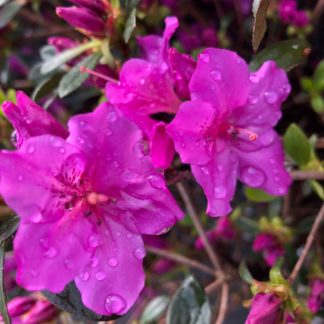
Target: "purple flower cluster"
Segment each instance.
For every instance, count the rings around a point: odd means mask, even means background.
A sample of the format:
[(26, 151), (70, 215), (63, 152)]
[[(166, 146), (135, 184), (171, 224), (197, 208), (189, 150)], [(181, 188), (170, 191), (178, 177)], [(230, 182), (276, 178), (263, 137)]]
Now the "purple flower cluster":
[(322, 279), (316, 279), (318, 278), (311, 280), (311, 288), (310, 286), (311, 291), (310, 295), (308, 299), (308, 307), (311, 311), (311, 312), (315, 314), (316, 313), (324, 306), (324, 280)]
[(309, 24), (309, 18), (305, 11), (303, 10), (298, 10), (296, 0), (281, 0), (279, 6), (279, 16), (283, 23), (290, 24), (300, 28), (304, 27)]
[[(284, 195), (292, 181), (284, 167), (284, 155), (279, 137), (273, 129), (281, 116), (280, 106), (290, 93), (290, 86), (285, 72), (272, 61), (267, 61), (256, 71), (250, 72), (245, 61), (235, 53), (224, 49), (208, 48), (199, 55), (197, 62), (187, 55), (180, 53), (168, 44), (178, 25), (176, 17), (167, 17), (163, 37), (151, 35), (139, 38), (138, 42), (143, 52), (143, 58), (130, 59), (121, 68), (119, 82), (109, 82), (106, 87), (107, 101), (90, 113), (73, 116), (69, 121), (67, 130), (22, 92), (18, 93), (16, 105), (9, 102), (3, 103), (3, 112), (15, 127), (17, 149), (13, 151), (1, 150), (0, 155), (0, 192), (6, 203), (19, 215), (21, 220), (14, 244), (17, 267), (17, 280), (20, 285), (31, 291), (46, 289), (55, 293), (61, 292), (69, 282), (74, 281), (81, 294), (83, 303), (98, 314), (125, 314), (134, 303), (144, 286), (143, 260), (145, 253), (142, 235), (158, 235), (164, 233), (184, 215), (166, 186), (163, 171), (171, 165), (175, 152), (179, 154), (181, 161), (190, 165), (193, 175), (204, 191), (208, 201), (207, 213), (212, 217), (225, 216), (231, 211), (230, 203), (234, 195), (237, 179), (248, 186), (262, 189), (271, 194)], [(105, 1), (75, 1), (78, 7), (66, 9), (59, 8), (58, 13), (72, 24), (100, 37), (104, 22), (93, 14), (105, 9)], [(230, 238), (233, 234), (223, 229), (224, 234)], [(61, 46), (71, 46), (66, 40)], [(161, 114), (170, 118), (158, 118)]]

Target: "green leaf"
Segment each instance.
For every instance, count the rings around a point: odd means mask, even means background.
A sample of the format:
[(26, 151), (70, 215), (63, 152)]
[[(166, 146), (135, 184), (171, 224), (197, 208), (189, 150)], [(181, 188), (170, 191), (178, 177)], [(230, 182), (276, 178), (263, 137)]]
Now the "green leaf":
[(259, 189), (252, 188), (248, 187), (245, 187), (244, 190), (246, 196), (250, 201), (257, 202), (267, 202), (272, 201), (277, 198), (276, 197), (268, 194), (265, 192)]
[(324, 189), (320, 182), (319, 182), (315, 180), (311, 180), (309, 181), (312, 188), (319, 197), (320, 199), (324, 201)]
[(242, 279), (247, 283), (252, 284), (254, 280), (245, 262), (246, 261), (242, 261), (239, 267), (239, 274)]
[(249, 65), (251, 70), (254, 71), (258, 69), (265, 61), (270, 60), (274, 60), (278, 66), (288, 71), (295, 67), (304, 61), (305, 57), (304, 50), (308, 47), (308, 43), (302, 39), (291, 39), (278, 42), (269, 46), (255, 55)]
[(7, 3), (2, 7), (0, 9), (0, 28), (2, 28), (6, 26), (14, 17), (24, 5), (24, 2), (20, 1), (21, 2), (16, 1), (12, 1), (12, 2)]
[(33, 92), (32, 96), (33, 100), (37, 101), (38, 100), (46, 96), (56, 88), (62, 78), (63, 74), (61, 73), (57, 73), (52, 75), (51, 75), (47, 78), (41, 81), (36, 87)]
[(1, 220), (0, 229), (0, 312), (2, 317), (5, 324), (10, 324), (11, 322), (7, 309), (6, 304), (6, 298), (4, 290), (3, 270), (4, 262), (5, 248), (6, 240), (12, 236), (16, 230), (18, 226), (19, 222), (19, 218), (16, 216), (8, 216)]
[(89, 77), (89, 73), (85, 73), (80, 70), (81, 66), (83, 66), (89, 69), (93, 69), (101, 58), (101, 53), (94, 53), (94, 54), (85, 58), (70, 70), (62, 79), (59, 84), (58, 93), (61, 98), (66, 96), (81, 86), (84, 81)]
[(315, 71), (313, 79), (315, 87), (318, 91), (323, 91), (324, 89), (324, 60), (322, 60), (317, 66)]
[(81, 296), (79, 291), (74, 282), (73, 281), (65, 286), (64, 290), (57, 294), (47, 291), (42, 292), (45, 297), (52, 303), (60, 309), (71, 314), (76, 318), (80, 320), (84, 319), (85, 320), (97, 322), (104, 321), (110, 321), (120, 317), (116, 315), (111, 316), (107, 316), (94, 313), (94, 312), (85, 306), (82, 302)]
[(266, 14), (271, 0), (254, 0), (252, 10), (254, 19), (253, 26), (252, 40), (253, 50), (257, 51), (266, 31), (267, 27), (266, 18)]
[(286, 284), (287, 282), (285, 278), (283, 276), (281, 272), (281, 268), (283, 263), (283, 258), (280, 258), (274, 266), (270, 269), (269, 278), (271, 283), (278, 284)]
[(145, 308), (141, 316), (139, 323), (142, 324), (148, 324), (153, 323), (159, 320), (167, 308), (168, 305), (170, 300), (168, 296), (164, 296), (162, 295), (156, 297), (151, 301), (148, 304)]
[(291, 124), (284, 135), (283, 140), (286, 153), (300, 166), (306, 165), (310, 161), (311, 155), (311, 146), (304, 132), (295, 124)]
[(126, 14), (125, 29), (123, 33), (123, 36), (126, 44), (128, 42), (136, 25), (136, 8), (139, 2), (139, 0), (124, 0), (120, 2)]
[(46, 61), (42, 64), (41, 69), (42, 74), (46, 74), (53, 71), (61, 66), (67, 62), (78, 56), (87, 50), (91, 48), (99, 47), (102, 43), (98, 40), (94, 40), (85, 44), (83, 44), (79, 46), (65, 51), (53, 57)]
[(311, 97), (311, 105), (315, 112), (320, 114), (324, 112), (324, 98), (320, 95), (315, 95)]
[(172, 300), (170, 305), (168, 309), (166, 323), (171, 324), (177, 323), (178, 324), (211, 324), (211, 311), (209, 303), (203, 289), (200, 284), (191, 276), (186, 278), (182, 285), (178, 290)]

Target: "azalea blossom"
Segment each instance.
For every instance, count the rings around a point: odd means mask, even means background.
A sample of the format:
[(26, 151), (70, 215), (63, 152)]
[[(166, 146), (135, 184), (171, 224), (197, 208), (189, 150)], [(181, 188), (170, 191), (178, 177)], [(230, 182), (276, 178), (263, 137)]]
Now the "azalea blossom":
[[(94, 112), (72, 117), (68, 123), (69, 133), (67, 138), (51, 135), (56, 126), (51, 129), (43, 128), (43, 134), (33, 134), (30, 128), (34, 123), (19, 124), (23, 119), (19, 114), (15, 115), (12, 110), (17, 107), (7, 103), (7, 115), (10, 115), (14, 125), (19, 125), (21, 144), (17, 151), (0, 151), (0, 191), (4, 201), (21, 217), (20, 225), (14, 241), (14, 247), (17, 264), (17, 283), (28, 290), (48, 290), (54, 293), (61, 292), (67, 284), (73, 280), (80, 291), (84, 304), (96, 313), (106, 315), (126, 313), (136, 300), (144, 285), (144, 275), (142, 261), (145, 256), (142, 234), (157, 235), (165, 232), (183, 215), (166, 186), (163, 176), (154, 169), (142, 131), (118, 110), (108, 103), (101, 104)], [(34, 115), (41, 118), (42, 114), (36, 106), (32, 106)]]
[(196, 64), (189, 56), (180, 53), (176, 50), (169, 47), (169, 43), (172, 36), (179, 25), (176, 17), (167, 17), (165, 21), (166, 27), (162, 37), (153, 35), (138, 38), (138, 42), (143, 52), (144, 58), (140, 59), (131, 59), (125, 62), (120, 72), (120, 83), (108, 83), (106, 89), (106, 94), (109, 101), (117, 106), (130, 118), (140, 126), (150, 140), (150, 145), (152, 154), (153, 162), (156, 167), (165, 169), (171, 164), (174, 153), (174, 149), (172, 140), (165, 132), (166, 123), (162, 121), (157, 121), (150, 117), (158, 113), (162, 113), (175, 114), (178, 109), (182, 99), (189, 99), (189, 95), (188, 84)]
[(308, 306), (312, 313), (316, 314), (324, 305), (324, 280), (320, 278), (314, 278), (311, 282), (310, 286), (311, 292), (307, 302)]
[(235, 53), (227, 50), (210, 48), (203, 51), (199, 56), (197, 67), (191, 79), (189, 86), (191, 97), (191, 101), (184, 102), (180, 107), (174, 119), (167, 127), (167, 131), (174, 141), (176, 150), (179, 154), (183, 163), (190, 164), (192, 172), (198, 182), (202, 187), (207, 197), (208, 202), (207, 213), (212, 216), (221, 216), (226, 215), (231, 211), (230, 202), (234, 195), (237, 179), (251, 187), (262, 189), (273, 195), (281, 195), (285, 194), (291, 182), (290, 177), (284, 167), (284, 154), (279, 137), (273, 129), (281, 116), (281, 104), (287, 97), (290, 91), (290, 86), (285, 72), (272, 61), (267, 61), (256, 72), (250, 72), (246, 63)]

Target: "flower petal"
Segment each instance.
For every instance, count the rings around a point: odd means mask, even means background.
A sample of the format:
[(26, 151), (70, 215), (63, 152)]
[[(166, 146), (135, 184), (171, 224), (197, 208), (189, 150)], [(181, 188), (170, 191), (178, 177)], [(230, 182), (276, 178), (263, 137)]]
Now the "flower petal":
[(108, 216), (106, 219), (106, 226), (104, 223), (98, 230), (98, 235), (103, 238), (101, 245), (97, 247), (89, 265), (83, 269), (79, 276), (75, 280), (77, 286), (81, 293), (83, 303), (98, 314), (110, 315), (115, 314), (121, 315), (126, 313), (136, 300), (144, 286), (144, 273), (142, 263), (145, 253), (143, 242), (141, 236), (135, 235), (127, 230), (121, 225), (113, 221)]
[(255, 72), (250, 74), (250, 80), (251, 88), (247, 103), (243, 106), (236, 109), (234, 116), (234, 123), (238, 126), (244, 127), (245, 125), (261, 127), (273, 127), (277, 123), (281, 116), (281, 112), (280, 110), (282, 102), (288, 97), (291, 88), (285, 71), (277, 66), (275, 62), (271, 61), (267, 61)]
[(221, 216), (226, 216), (231, 210), (230, 202), (234, 195), (236, 185), (237, 169), (238, 161), (237, 163), (237, 158), (227, 147), (222, 152), (218, 154), (208, 163), (204, 165), (191, 165), (191, 169), (194, 176), (197, 181), (202, 187), (206, 196), (208, 201), (207, 214), (214, 217)]
[(174, 141), (176, 151), (180, 154), (181, 159), (183, 163), (201, 164), (202, 165), (210, 161), (212, 158), (211, 149), (212, 143), (209, 143), (210, 139), (207, 134), (208, 129), (214, 122), (216, 112), (212, 105), (208, 103), (200, 101), (189, 101), (191, 102), (186, 102), (181, 105), (174, 119), (166, 128), (168, 133)]
[(284, 167), (284, 152), (278, 135), (274, 134), (274, 139), (271, 145), (261, 148), (254, 152), (241, 151), (232, 146), (231, 150), (236, 153), (239, 159), (239, 178), (242, 182), (251, 187), (263, 189), (268, 193), (274, 195), (284, 195), (287, 191), (291, 182), (291, 178)]
[(211, 103), (221, 111), (226, 112), (241, 105), (245, 104), (250, 91), (249, 74), (248, 67), (244, 60), (239, 57), (236, 53), (222, 49), (209, 48), (203, 51), (199, 56), (197, 66), (189, 85), (192, 100), (200, 100)]
[(68, 132), (46, 111), (40, 107), (21, 91), (17, 91), (17, 105), (10, 102), (5, 102), (2, 107), (4, 113), (16, 129), (17, 133), (17, 147), (19, 148), (25, 140), (31, 137), (40, 135), (49, 134), (55, 135), (64, 138), (68, 137)]
[(50, 224), (28, 224), (24, 223), (20, 225), (14, 241), (14, 245), (18, 268), (17, 273), (17, 280), (18, 284), (29, 290), (41, 290), (46, 289), (52, 292), (57, 293), (63, 290), (66, 284), (73, 280), (75, 276), (79, 273), (79, 269), (84, 267), (90, 258), (91, 254), (86, 245), (86, 239), (92, 232), (92, 225), (83, 217), (69, 217), (69, 215), (59, 222)]

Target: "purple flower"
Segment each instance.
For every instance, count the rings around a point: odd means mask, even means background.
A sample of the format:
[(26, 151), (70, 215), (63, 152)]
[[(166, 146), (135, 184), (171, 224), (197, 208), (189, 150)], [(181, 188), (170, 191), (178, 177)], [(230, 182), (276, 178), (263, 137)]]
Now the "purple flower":
[(141, 127), (150, 140), (150, 144), (152, 155), (154, 165), (158, 168), (167, 168), (171, 163), (174, 153), (173, 143), (170, 137), (166, 134), (165, 129), (166, 124), (152, 119), (150, 116), (157, 113), (164, 113), (175, 114), (181, 102), (180, 98), (189, 96), (188, 85), (191, 76), (195, 67), (195, 63), (192, 59), (185, 55), (181, 54), (174, 49), (169, 49), (169, 41), (178, 26), (178, 20), (174, 17), (168, 17), (166, 20), (166, 26), (163, 37), (152, 35), (139, 38), (138, 41), (142, 49), (144, 55), (144, 59), (131, 59), (124, 64), (120, 72), (120, 81), (118, 84), (108, 83), (106, 89), (106, 94), (109, 101), (116, 105), (130, 118)]
[(265, 260), (268, 266), (273, 266), (281, 256), (283, 256), (285, 251), (282, 245), (278, 239), (273, 235), (269, 233), (262, 233), (258, 234), (253, 243), (253, 248), (252, 246), (253, 251), (258, 252), (262, 252)]
[(254, 296), (249, 314), (246, 320), (245, 324), (271, 324), (280, 323), (282, 319), (283, 315), (283, 311), (281, 308), (282, 301), (278, 296), (272, 293), (259, 293)]
[(9, 102), (4, 102), (2, 106), (3, 112), (13, 125), (16, 131), (16, 144), (18, 148), (21, 147), (24, 141), (31, 137), (46, 134), (51, 134), (65, 138), (68, 136), (68, 132), (46, 111), (40, 107), (21, 91), (17, 91), (16, 104)]
[(294, 0), (282, 0), (279, 4), (279, 16), (283, 23), (291, 24), (297, 27), (303, 27), (309, 24), (309, 18), (306, 13), (306, 12), (302, 10), (298, 10), (296, 1)]
[(324, 306), (324, 280), (322, 279), (313, 279), (311, 282), (311, 293), (309, 297), (307, 302), (308, 306), (312, 313), (317, 313), (320, 309), (320, 308)]
[[(142, 261), (145, 255), (141, 234), (157, 235), (165, 232), (183, 215), (166, 186), (163, 176), (156, 171), (146, 149), (146, 144), (142, 133), (138, 127), (108, 103), (103, 103), (92, 113), (74, 116), (69, 122), (69, 135), (67, 139), (49, 134), (54, 132), (50, 129), (44, 129), (43, 133), (30, 137), (34, 124), (25, 120), (22, 144), (17, 151), (0, 151), (0, 191), (4, 201), (22, 218), (14, 243), (14, 247), (17, 264), (17, 283), (29, 290), (48, 290), (55, 293), (62, 291), (66, 284), (74, 280), (80, 292), (85, 305), (99, 314), (124, 314), (132, 306), (144, 285), (144, 276)], [(33, 116), (41, 118), (42, 114), (34, 104)], [(16, 116), (19, 121), (24, 120), (20, 116)]]
[(210, 48), (202, 52), (199, 57), (197, 67), (191, 79), (189, 86), (191, 94), (191, 100), (182, 104), (173, 120), (167, 127), (167, 131), (174, 140), (176, 150), (179, 154), (183, 163), (189, 163), (196, 179), (203, 189), (208, 199), (207, 213), (212, 216), (222, 216), (228, 214), (231, 210), (230, 203), (234, 194), (237, 178), (248, 186), (262, 189), (271, 194), (278, 195), (284, 195), (291, 182), (290, 177), (284, 167), (284, 154), (279, 137), (272, 128), (281, 117), (280, 107), (282, 102), (286, 99), (290, 91), (290, 87), (285, 71), (279, 68), (271, 61), (265, 62), (257, 72), (249, 72), (247, 64), (233, 52), (226, 50)]

